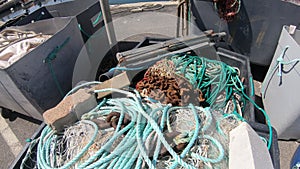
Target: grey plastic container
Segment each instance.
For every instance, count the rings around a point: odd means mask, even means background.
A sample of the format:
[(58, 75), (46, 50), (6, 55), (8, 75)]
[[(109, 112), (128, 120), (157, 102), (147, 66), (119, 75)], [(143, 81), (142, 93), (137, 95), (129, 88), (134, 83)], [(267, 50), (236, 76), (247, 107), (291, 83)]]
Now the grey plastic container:
[[(299, 61), (300, 57), (299, 53), (300, 49), (300, 30), (296, 30), (296, 31), (293, 35), (289, 34), (289, 27), (284, 26), (282, 30), (278, 45), (271, 64), (267, 74), (263, 82), (262, 89), (262, 98), (265, 109), (269, 116), (273, 127), (277, 130), (278, 138), (283, 139), (300, 139), (300, 106), (299, 102), (300, 88), (300, 65)], [(278, 62), (278, 57), (279, 59), (281, 55), (284, 62), (290, 62), (290, 64), (282, 64)], [(283, 50), (288, 46), (289, 46), (285, 53)], [(277, 75), (281, 72), (281, 76)], [(283, 68), (280, 71), (280, 66)]]
[(42, 119), (42, 113), (46, 110), (56, 105), (62, 98), (62, 96), (59, 91), (53, 75), (50, 71), (48, 64), (43, 62), (48, 56), (55, 49), (64, 43), (66, 43), (57, 53), (56, 58), (52, 61), (52, 65), (57, 81), (60, 85), (64, 93), (67, 93), (72, 87), (72, 81), (73, 69), (79, 53), (84, 44), (80, 32), (77, 28), (78, 24), (76, 18), (72, 17), (67, 17), (63, 18), (54, 18), (37, 22), (23, 26), (14, 27), (21, 30), (31, 30), (40, 33), (53, 35), (52, 37), (28, 53), (19, 60), (5, 69), (0, 69), (0, 106), (32, 117), (38, 119)]

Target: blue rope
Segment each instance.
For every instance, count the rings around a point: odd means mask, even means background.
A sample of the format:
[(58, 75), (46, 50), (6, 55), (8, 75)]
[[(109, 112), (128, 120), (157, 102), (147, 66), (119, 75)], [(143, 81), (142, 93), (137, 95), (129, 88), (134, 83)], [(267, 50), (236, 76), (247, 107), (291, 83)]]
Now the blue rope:
[[(101, 148), (86, 160), (79, 164), (78, 164), (77, 168), (85, 168), (89, 169), (96, 168), (140, 168), (146, 163), (149, 168), (155, 168), (161, 147), (164, 146), (170, 154), (174, 161), (171, 168), (176, 168), (178, 164), (185, 168), (195, 169), (195, 167), (187, 163), (182, 159), (189, 153), (191, 153), (192, 157), (207, 162), (216, 163), (221, 161), (224, 156), (224, 151), (221, 144), (213, 138), (205, 135), (201, 137), (200, 132), (206, 132), (212, 121), (212, 116), (208, 108), (196, 107), (191, 104), (185, 107), (172, 107), (168, 105), (155, 104), (161, 106), (156, 108), (152, 108), (147, 103), (143, 102), (141, 97), (137, 91), (129, 92), (118, 89), (109, 88), (107, 89), (95, 90), (94, 93), (97, 93), (110, 91), (126, 95), (128, 98), (122, 98), (104, 99), (91, 111), (82, 116), (82, 119), (90, 119), (107, 115), (113, 111), (121, 113), (117, 126), (117, 128), (111, 138), (101, 146)], [(169, 114), (177, 109), (187, 109), (192, 111), (196, 124), (195, 129), (189, 133), (190, 135), (186, 146), (180, 155), (177, 154), (166, 140), (163, 133), (165, 126), (165, 122), (170, 127)], [(50, 165), (49, 151), (53, 141), (59, 139), (48, 125), (42, 132), (38, 146), (38, 163), (39, 168), (44, 168), (48, 169), (55, 167)], [(205, 138), (211, 140), (213, 144), (217, 147), (220, 154), (216, 159), (211, 159), (203, 157), (191, 152), (190, 151), (197, 139), (200, 139)], [(63, 166), (59, 167), (59, 169), (69, 168), (76, 163), (87, 152), (89, 147), (94, 141), (97, 135), (96, 128), (93, 137), (80, 153), (76, 155), (73, 159)], [(151, 144), (151, 138), (154, 133), (157, 140), (152, 161), (147, 153), (148, 151), (145, 146), (145, 142), (148, 138)], [(119, 127), (125, 117), (125, 113), (130, 116), (130, 123), (123, 128)], [(78, 86), (69, 92), (69, 95), (82, 87), (99, 83), (97, 82), (91, 82)], [(118, 145), (111, 152), (113, 143), (122, 136), (122, 139)], [(203, 112), (205, 116), (205, 121), (203, 126), (201, 126), (199, 117)], [(86, 120), (82, 120), (83, 122), (94, 125), (94, 123)], [(160, 121), (157, 120), (161, 117)]]

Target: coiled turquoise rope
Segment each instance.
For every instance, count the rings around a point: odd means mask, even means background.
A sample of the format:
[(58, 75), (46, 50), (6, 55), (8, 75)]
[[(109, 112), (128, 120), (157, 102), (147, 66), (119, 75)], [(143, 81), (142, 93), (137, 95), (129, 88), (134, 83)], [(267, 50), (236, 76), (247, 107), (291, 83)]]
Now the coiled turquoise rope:
[[(260, 111), (261, 111), (266, 118), (266, 120), (269, 130), (268, 149), (271, 150), (273, 132), (272, 131), (272, 126), (269, 118), (266, 112), (261, 108), (245, 93), (245, 89), (239, 77), (238, 73), (236, 69), (220, 61), (212, 60), (206, 58), (184, 54), (185, 55), (176, 55), (168, 58), (173, 61), (175, 65), (177, 73), (184, 75), (187, 79), (204, 93), (206, 100), (214, 110), (215, 109), (221, 108), (231, 99), (235, 100), (233, 93), (237, 94), (241, 96), (241, 101), (244, 106), (242, 109), (243, 111), (246, 104), (246, 101), (248, 101), (256, 107)], [(226, 94), (226, 98), (223, 103), (216, 103), (217, 97), (225, 90)], [(252, 88), (252, 96), (254, 90)], [(237, 110), (235, 107), (235, 113)], [(286, 51), (288, 47), (284, 50)], [(243, 122), (245, 120), (242, 118)]]
[(40, 143), (39, 141), (38, 148), (38, 157), (37, 155), (38, 168), (47, 169), (67, 169), (71, 167), (73, 165), (87, 152), (89, 147), (93, 144), (98, 132), (98, 127), (94, 122), (86, 120), (82, 120), (81, 122), (88, 124), (93, 126), (95, 131), (91, 139), (85, 147), (70, 161), (66, 164), (64, 166), (60, 167), (51, 166), (49, 160), (49, 151), (51, 147), (51, 143), (54, 139), (55, 141), (55, 132), (48, 126), (45, 127), (41, 134)]
[[(166, 120), (171, 109), (176, 110), (168, 105), (153, 109), (141, 102), (141, 98), (136, 91), (133, 93), (117, 89), (104, 89), (95, 91), (94, 93), (110, 91), (126, 94), (129, 98), (122, 98), (110, 99), (100, 102), (98, 106), (98, 110), (94, 109), (94, 111), (88, 113), (82, 117), (89, 118), (97, 117), (109, 114), (112, 111), (119, 111), (123, 117), (119, 119), (118, 126), (120, 125), (124, 118), (123, 114), (127, 113), (130, 117), (131, 122), (127, 126), (122, 129), (117, 129), (112, 137), (99, 150), (83, 163), (79, 164), (77, 168), (132, 168), (136, 161), (136, 168), (140, 168), (142, 163), (142, 158), (150, 168), (155, 168), (156, 162), (161, 144), (164, 146), (174, 159), (174, 163), (172, 168), (175, 168), (178, 164), (186, 168), (196, 168), (182, 160), (193, 145), (199, 134), (200, 130), (203, 131), (200, 127), (197, 111), (202, 110), (207, 116), (207, 122), (211, 121), (211, 114), (209, 117), (206, 109), (195, 107), (191, 104), (187, 107), (175, 107), (178, 109), (182, 108), (189, 109), (193, 112), (196, 123), (196, 127), (192, 138), (180, 156), (175, 152), (165, 139), (162, 131), (164, 128)], [(43, 168), (48, 169), (57, 167), (49, 165), (49, 150), (53, 141), (57, 139), (56, 134), (48, 125), (42, 132), (38, 146), (38, 168)], [(95, 129), (93, 137), (80, 153), (78, 154), (70, 161), (66, 165), (56, 168), (65, 169), (69, 168), (79, 160), (93, 143), (96, 137), (98, 129), (96, 124), (88, 120), (82, 120), (82, 122), (92, 125)], [(153, 130), (157, 136), (157, 146), (154, 153), (156, 157), (151, 161), (144, 146), (144, 142)], [(111, 146), (115, 140), (125, 133), (127, 132), (125, 136), (115, 149), (109, 153)], [(158, 117), (157, 112), (162, 110), (162, 118), (159, 126), (157, 123)], [(204, 130), (208, 126), (203, 126)], [(90, 85), (96, 83), (87, 83)], [(74, 91), (78, 90), (78, 86)], [(138, 156), (142, 157), (139, 160)], [(85, 85), (81, 85), (82, 88)]]

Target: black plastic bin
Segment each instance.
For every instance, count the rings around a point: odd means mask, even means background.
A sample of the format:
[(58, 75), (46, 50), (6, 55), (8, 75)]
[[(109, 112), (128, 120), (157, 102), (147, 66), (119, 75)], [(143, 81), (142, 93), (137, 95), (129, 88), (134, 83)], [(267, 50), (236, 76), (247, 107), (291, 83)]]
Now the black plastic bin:
[[(11, 164), (9, 168), (10, 169), (20, 169), (22, 162), (26, 155), (31, 143), (29, 142), (28, 142), (16, 158)], [(24, 169), (32, 169), (34, 168), (36, 164), (36, 159), (37, 145), (38, 144), (34, 145), (32, 149), (32, 153), (25, 162)], [(46, 125), (45, 123), (42, 123), (37, 130), (30, 139), (31, 140), (37, 139), (40, 135), (42, 131)]]
[(217, 12), (214, 8), (213, 1), (199, 0), (191, 0), (191, 5), (192, 15), (194, 18), (194, 22), (202, 32), (203, 30), (212, 29), (216, 32), (226, 32), (228, 37), (224, 38), (235, 51), (244, 55), (249, 56), (251, 63), (263, 66), (269, 66), (276, 48), (281, 31), (283, 25), (288, 25), (292, 24), (298, 26), (300, 17), (299, 6), (279, 0), (241, 0), (241, 7), (239, 12), (232, 21), (227, 22), (219, 17)]

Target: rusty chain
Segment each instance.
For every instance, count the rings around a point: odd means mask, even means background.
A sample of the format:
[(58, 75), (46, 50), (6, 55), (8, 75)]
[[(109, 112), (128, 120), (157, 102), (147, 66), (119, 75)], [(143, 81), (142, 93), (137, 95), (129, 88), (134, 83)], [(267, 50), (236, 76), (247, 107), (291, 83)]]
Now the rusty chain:
[(169, 60), (163, 59), (148, 69), (144, 76), (142, 80), (137, 83), (136, 88), (141, 94), (144, 97), (148, 97), (155, 100), (159, 101), (164, 104), (171, 104), (174, 106), (183, 106), (189, 103), (200, 104), (204, 102), (205, 100), (201, 91), (201, 90), (194, 88), (187, 79), (179, 75), (174, 73), (174, 66), (173, 62)]

